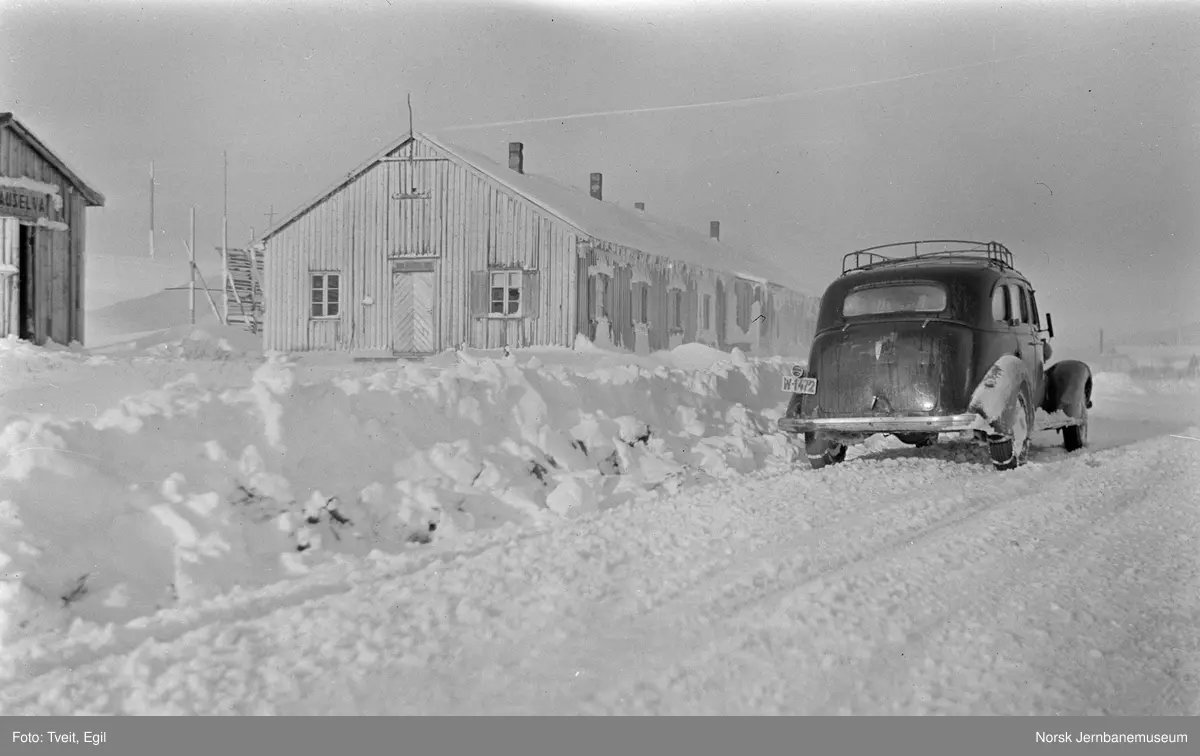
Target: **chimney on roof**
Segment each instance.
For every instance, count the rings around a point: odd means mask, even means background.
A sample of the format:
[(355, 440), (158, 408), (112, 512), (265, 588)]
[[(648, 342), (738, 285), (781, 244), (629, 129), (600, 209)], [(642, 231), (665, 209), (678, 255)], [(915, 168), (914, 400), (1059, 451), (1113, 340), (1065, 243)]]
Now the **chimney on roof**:
[(719, 241), (720, 237), (720, 221), (710, 221), (710, 239)]
[(640, 212), (645, 212), (645, 202), (635, 202), (634, 205), (635, 209)]
[(509, 142), (509, 168), (519, 173), (523, 174), (523, 144), (520, 142)]
[(590, 193), (593, 198), (597, 200), (602, 200), (602, 173), (592, 173), (590, 176)]

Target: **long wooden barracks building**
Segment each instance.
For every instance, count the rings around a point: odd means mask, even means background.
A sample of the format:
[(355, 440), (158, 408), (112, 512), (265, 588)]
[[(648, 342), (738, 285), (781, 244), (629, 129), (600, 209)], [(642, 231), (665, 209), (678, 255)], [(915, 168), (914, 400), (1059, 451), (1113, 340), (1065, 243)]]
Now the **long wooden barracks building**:
[(630, 209), (603, 200), (603, 176), (591, 173), (589, 192), (524, 172), (524, 145), (511, 142), (506, 167), (474, 152), (416, 132), (394, 142), (268, 230), (254, 247), (264, 259), (264, 348), (285, 351), (338, 350), (376, 356), (421, 355), (462, 346), (490, 348), (548, 345), (571, 346), (579, 333), (598, 343), (644, 353), (699, 341), (727, 351), (735, 346), (752, 353), (802, 354), (813, 334), (818, 298), (802, 290), (791, 272), (722, 243), (716, 221), (706, 235), (646, 214), (641, 203)]

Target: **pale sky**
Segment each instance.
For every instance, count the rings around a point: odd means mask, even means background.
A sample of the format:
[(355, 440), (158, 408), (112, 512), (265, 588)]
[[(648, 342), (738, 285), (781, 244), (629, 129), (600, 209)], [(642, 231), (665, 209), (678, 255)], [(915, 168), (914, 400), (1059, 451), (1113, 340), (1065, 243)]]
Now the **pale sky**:
[(840, 270), (841, 255), (858, 247), (917, 238), (996, 239), (1010, 246), (1066, 342), (1094, 342), (1099, 327), (1114, 333), (1200, 319), (1200, 240), (1198, 236), (1200, 3), (989, 3), (841, 2), (693, 3), (305, 2), (0, 2), (0, 111), (10, 110), (109, 199), (89, 216), (89, 251), (97, 256), (147, 255), (149, 163), (155, 161), (158, 253), (182, 256), (190, 206), (197, 205), (201, 255), (221, 243), (222, 150), (229, 152), (229, 240), (238, 245), (266, 226), (271, 205), (278, 216), (298, 206), (408, 129), (405, 96), (412, 93), (416, 127), (505, 161), (508, 141), (525, 142), (527, 172), (548, 175), (586, 190), (589, 172), (603, 172), (607, 201), (646, 201), (648, 211), (706, 232), (709, 220), (721, 220), (723, 239), (811, 272), (811, 288), (820, 291)]

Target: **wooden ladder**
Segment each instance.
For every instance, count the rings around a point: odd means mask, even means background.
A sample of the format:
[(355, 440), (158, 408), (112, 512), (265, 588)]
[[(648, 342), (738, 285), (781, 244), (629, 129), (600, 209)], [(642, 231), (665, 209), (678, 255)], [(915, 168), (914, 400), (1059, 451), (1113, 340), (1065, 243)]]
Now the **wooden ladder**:
[(261, 250), (228, 248), (224, 287), (225, 291), (226, 325), (238, 324), (244, 326), (254, 334), (261, 331), (265, 306), (265, 300), (262, 284), (264, 273), (263, 255)]

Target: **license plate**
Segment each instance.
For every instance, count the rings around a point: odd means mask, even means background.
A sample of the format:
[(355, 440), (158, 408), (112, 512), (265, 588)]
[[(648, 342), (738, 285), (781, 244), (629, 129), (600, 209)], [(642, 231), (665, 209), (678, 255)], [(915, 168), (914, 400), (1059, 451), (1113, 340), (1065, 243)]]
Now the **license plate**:
[(817, 383), (817, 379), (813, 377), (805, 377), (785, 376), (782, 380), (782, 390), (785, 392), (807, 395), (812, 395), (816, 393)]

